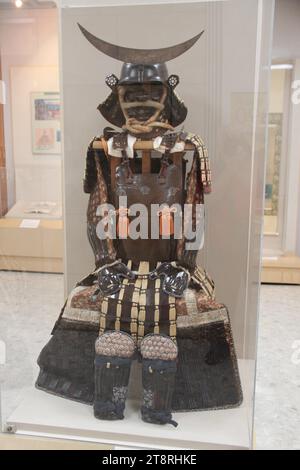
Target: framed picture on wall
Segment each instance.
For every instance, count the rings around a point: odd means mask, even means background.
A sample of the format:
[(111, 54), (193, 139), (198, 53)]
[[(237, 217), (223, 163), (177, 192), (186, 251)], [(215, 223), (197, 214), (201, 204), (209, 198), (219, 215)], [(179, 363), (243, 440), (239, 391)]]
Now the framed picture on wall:
[(33, 92), (30, 94), (31, 98), (32, 122), (32, 152), (35, 154), (61, 154), (61, 138), (60, 115), (60, 96), (58, 92)]

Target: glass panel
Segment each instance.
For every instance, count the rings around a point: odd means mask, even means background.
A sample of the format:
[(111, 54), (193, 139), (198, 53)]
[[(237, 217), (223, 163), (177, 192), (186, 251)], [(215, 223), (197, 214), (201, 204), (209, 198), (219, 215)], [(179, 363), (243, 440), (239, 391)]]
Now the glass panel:
[(53, 2), (37, 2), (25, 2), (21, 8), (16, 8), (13, 2), (0, 2), (0, 102), (0, 165), (1, 169), (0, 192), (0, 287), (1, 294), (0, 307), (0, 353), (2, 397), (2, 418), (4, 422), (23, 398), (23, 393), (31, 388), (36, 374), (36, 359), (42, 344), (48, 339), (52, 323), (51, 310), (56, 311), (63, 297), (63, 281), (62, 277), (63, 261), (62, 185), (61, 178), (62, 163), (60, 103), (58, 29), (58, 12)]
[[(57, 62), (49, 63), (49, 41), (39, 41), (39, 35), (48, 30), (34, 16), (31, 48), (20, 60), (20, 70), (10, 73), (17, 86), (7, 110), (14, 115), (13, 125), (19, 139), (16, 143), (21, 155), (20, 142), (29, 142), (30, 160), (13, 161), (10, 188), (16, 187), (16, 195), (30, 194), (27, 201), (32, 204), (21, 218), (22, 241), (17, 245), (30, 250), (22, 260), (22, 273), (2, 272), (6, 297), (1, 318), (8, 355), (3, 382), (4, 420), (18, 431), (63, 435), (67, 437), (150, 446), (201, 448), (246, 448), (251, 447), (260, 251), (265, 151), (265, 126), (273, 1), (245, 0), (182, 2), (140, 5), (99, 6), (102, 2), (92, 1), (97, 6), (89, 7), (79, 0), (77, 8), (61, 8), (61, 54), (64, 106), (64, 215), (66, 250), (65, 292), (69, 297), (49, 344), (49, 335), (63, 305), (62, 276), (55, 274), (32, 274), (31, 258), (45, 266), (51, 260), (52, 271), (62, 272), (61, 217), (51, 203), (61, 204), (61, 194), (57, 186), (61, 170), (58, 152), (60, 140), (58, 119), (59, 107)], [(142, 397), (140, 364), (134, 365), (124, 421), (95, 420), (91, 405), (101, 386), (94, 376), (95, 342), (104, 317), (117, 325), (121, 318), (111, 320), (110, 314), (119, 313), (122, 297), (113, 310), (92, 303), (98, 299), (94, 257), (87, 236), (87, 195), (81, 190), (87, 147), (94, 135), (101, 135), (109, 120), (98, 114), (97, 106), (111, 94), (105, 83), (105, 76), (112, 73), (120, 78), (121, 63), (99, 52), (88, 43), (78, 29), (78, 22), (102, 39), (121, 46), (152, 49), (181, 43), (204, 29), (205, 34), (193, 49), (168, 64), (170, 74), (181, 76), (177, 91), (189, 110), (184, 129), (201, 135), (209, 150), (213, 179), (213, 192), (205, 195), (206, 215), (205, 243), (197, 262), (214, 278), (218, 303), (209, 296), (213, 283), (199, 269), (196, 280), (191, 281), (189, 293), (168, 310), (167, 327), (176, 306), (182, 329), (196, 318), (203, 339), (196, 345), (197, 360), (192, 368), (194, 357), (189, 348), (179, 350), (187, 358), (189, 375), (186, 380), (178, 381), (177, 401), (183, 389), (191, 412), (176, 413), (174, 419), (180, 423), (177, 430), (167, 426), (154, 428), (140, 419)], [(106, 155), (89, 167), (87, 177), (92, 185), (98, 174), (111, 175), (111, 159), (104, 169)], [(228, 382), (223, 360), (234, 378), (234, 401), (224, 406), (225, 386)], [(200, 172), (199, 184), (194, 186), (202, 197), (203, 182), (208, 174), (199, 163), (206, 164), (206, 152), (202, 153), (194, 167)], [(220, 355), (215, 354), (215, 334), (205, 335), (207, 324), (213, 331), (216, 323), (222, 333)], [(203, 376), (209, 383), (214, 397), (221, 398), (222, 406), (209, 406), (212, 394), (199, 389)], [(89, 224), (97, 224), (97, 200), (91, 200)], [(32, 67), (40, 67), (36, 60), (26, 61), (36, 50), (44, 68), (31, 77)], [(36, 390), (33, 385), (38, 376), (36, 359), (43, 347), (43, 361)], [(37, 234), (40, 227), (44, 230), (42, 241), (38, 236), (32, 252), (28, 234)], [(192, 403), (194, 397), (205, 402), (206, 412), (197, 413), (203, 404), (193, 409)], [(192, 380), (197, 380), (195, 396), (189, 401), (188, 389)], [(124, 322), (131, 325), (137, 306), (133, 305)], [(183, 107), (181, 100), (171, 94), (169, 105)], [(92, 195), (103, 194), (103, 178)], [(24, 40), (20, 30), (16, 36), (21, 51)], [(241, 377), (244, 400), (241, 404), (238, 369)], [(24, 119), (16, 112), (20, 97)], [(194, 156), (192, 152), (187, 157), (189, 170)], [(19, 200), (12, 191), (11, 207)], [(139, 319), (142, 333), (145, 327), (142, 313)], [(152, 403), (152, 397), (144, 393), (145, 402)], [(203, 286), (197, 291), (193, 283), (201, 282)], [(124, 398), (124, 389), (113, 392)], [(221, 385), (219, 370), (226, 375)], [(169, 391), (159, 383), (161, 393)], [(32, 162), (39, 163), (40, 175)], [(145, 303), (145, 293), (140, 291), (140, 297)], [(147, 327), (157, 321), (147, 319)], [(13, 263), (21, 261), (14, 253)], [(145, 157), (145, 168), (152, 168)], [(50, 226), (52, 239), (46, 238)], [(25, 400), (12, 412), (23, 396)], [(37, 174), (40, 184), (35, 192)], [(26, 91), (19, 96), (25, 83)], [(14, 152), (13, 142), (8, 149)]]

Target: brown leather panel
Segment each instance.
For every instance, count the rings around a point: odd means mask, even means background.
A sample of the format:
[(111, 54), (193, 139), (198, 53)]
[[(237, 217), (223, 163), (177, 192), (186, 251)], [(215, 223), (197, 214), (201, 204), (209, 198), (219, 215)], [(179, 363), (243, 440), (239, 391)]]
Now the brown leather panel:
[[(116, 174), (115, 207), (119, 208), (119, 196), (127, 196), (127, 208), (133, 204), (138, 203), (144, 204), (148, 210), (148, 220), (144, 223), (148, 223), (148, 227), (150, 233), (151, 222), (151, 208), (152, 204), (161, 204), (165, 203), (170, 206), (176, 203), (182, 205), (183, 201), (182, 178), (182, 174), (179, 168), (175, 164), (170, 164), (165, 170), (163, 179), (159, 174), (132, 174), (132, 182), (128, 178), (128, 169), (126, 165), (122, 164), (116, 168)], [(173, 259), (174, 250), (169, 239), (151, 239), (149, 232), (148, 239), (141, 239), (133, 240), (130, 238), (118, 241), (118, 256), (122, 259), (131, 259), (134, 261), (169, 261)]]

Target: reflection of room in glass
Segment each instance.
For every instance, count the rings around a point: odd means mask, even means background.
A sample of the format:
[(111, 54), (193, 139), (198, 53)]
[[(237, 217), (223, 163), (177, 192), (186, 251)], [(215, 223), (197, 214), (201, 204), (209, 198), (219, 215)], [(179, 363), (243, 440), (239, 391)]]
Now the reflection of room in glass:
[[(59, 92), (58, 27), (57, 9), (50, 8), (36, 9), (1, 9), (0, 44), (1, 80), (5, 89), (6, 105), (0, 104), (0, 217), (0, 243), (1, 247), (0, 262), (0, 269), (44, 271), (62, 272), (62, 218), (61, 165), (60, 98)], [(24, 232), (22, 223), (24, 219), (40, 219), (36, 229)], [(47, 256), (42, 248), (37, 255), (38, 247), (53, 245)], [(51, 242), (55, 229), (55, 241)]]
[(35, 107), (35, 119), (38, 120), (59, 120), (60, 118), (60, 104), (58, 100), (52, 99), (36, 99), (34, 103)]
[(282, 189), (282, 178), (284, 177), (283, 166), (285, 165), (286, 149), (287, 145), (286, 141), (285, 128), (288, 118), (288, 113), (290, 94), (289, 90), (290, 78), (290, 71), (287, 69), (273, 68), (271, 75), (271, 89), (268, 122), (268, 154), (266, 172), (264, 222), (264, 232), (267, 234), (276, 234), (279, 230), (279, 226), (280, 214), (283, 210), (282, 203), (280, 196)]
[(36, 148), (42, 150), (52, 149), (54, 145), (54, 130), (50, 128), (48, 128), (44, 129), (40, 128), (35, 130), (36, 144)]

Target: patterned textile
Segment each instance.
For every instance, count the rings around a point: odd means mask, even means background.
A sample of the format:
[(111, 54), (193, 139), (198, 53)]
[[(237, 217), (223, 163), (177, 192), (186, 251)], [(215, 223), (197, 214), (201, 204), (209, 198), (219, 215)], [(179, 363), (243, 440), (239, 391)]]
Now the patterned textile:
[[(199, 198), (201, 193), (197, 189), (197, 161), (195, 157), (192, 164), (191, 170), (187, 178), (187, 190), (186, 195), (185, 204), (193, 205), (192, 220), (192, 227), (194, 231), (196, 227), (196, 218), (195, 203), (201, 203)], [(182, 259), (184, 255), (185, 250), (186, 240), (183, 235), (182, 238), (178, 240), (177, 245), (177, 255), (178, 259)], [(183, 234), (188, 233), (184, 227)], [(196, 254), (197, 256), (197, 251)]]
[(176, 343), (172, 339), (160, 334), (150, 334), (145, 337), (141, 342), (140, 349), (143, 359), (152, 360), (172, 361), (176, 359), (178, 354), (178, 349)]
[[(193, 160), (191, 169), (187, 177), (186, 186), (186, 195), (185, 204), (192, 205), (192, 228), (194, 232), (198, 226), (202, 223), (199, 219), (201, 213), (196, 211), (197, 205), (204, 204), (204, 198), (203, 193), (211, 193), (211, 173), (207, 151), (201, 138), (194, 134), (189, 133), (185, 135), (185, 141), (194, 144), (196, 149)], [(180, 261), (191, 268), (195, 267), (198, 250), (186, 250), (186, 243), (190, 241), (183, 236), (177, 243), (177, 256)], [(189, 232), (184, 228), (183, 233)]]
[[(90, 193), (87, 212), (87, 228), (88, 238), (95, 256), (96, 267), (97, 266), (116, 260), (116, 251), (113, 240), (110, 237), (104, 240), (100, 240), (97, 235), (96, 230), (97, 225), (100, 220), (100, 216), (96, 213), (98, 208), (101, 204), (109, 203), (109, 179), (107, 174), (109, 163), (105, 151), (97, 151), (93, 149), (93, 141), (100, 139), (95, 137), (91, 142), (88, 148), (84, 184), (84, 188), (85, 192)], [(105, 145), (105, 140), (101, 139)]]
[(212, 298), (207, 296), (203, 291), (198, 291), (194, 289), (187, 289), (184, 294), (184, 297), (176, 299), (176, 308), (178, 319), (184, 317), (195, 314), (214, 311), (221, 309), (224, 305), (217, 302)]
[[(208, 315), (216, 316), (215, 312), (221, 312), (224, 306), (214, 300), (214, 284), (203, 269), (197, 267), (198, 275), (196, 288), (191, 287), (186, 290), (182, 298), (175, 298), (164, 293), (161, 288), (161, 279), (152, 280), (148, 279), (149, 263), (143, 262), (134, 267), (129, 260), (127, 267), (137, 268), (138, 275), (134, 282), (124, 278), (120, 292), (109, 297), (99, 295), (98, 290), (97, 280), (91, 276), (90, 285), (79, 285), (73, 289), (67, 300), (65, 307), (58, 323), (62, 323), (66, 327), (75, 327), (79, 329), (88, 329), (99, 330), (100, 334), (107, 330), (126, 331), (138, 342), (148, 333), (164, 334), (176, 338), (176, 325), (187, 324), (191, 321), (194, 325), (196, 316), (199, 324), (204, 317), (200, 315), (204, 312)], [(191, 282), (195, 287), (195, 278), (197, 274), (194, 272), (191, 278)], [(223, 318), (221, 313), (219, 320)]]
[(196, 266), (192, 273), (191, 278), (193, 282), (197, 285), (199, 285), (204, 292), (209, 298), (214, 299), (215, 297), (215, 286), (214, 282), (204, 269), (199, 266)]
[(126, 333), (119, 331), (108, 331), (97, 338), (95, 345), (95, 351), (97, 355), (106, 356), (110, 356), (122, 358), (126, 358), (130, 359), (134, 355), (136, 347), (134, 341), (131, 336)]

